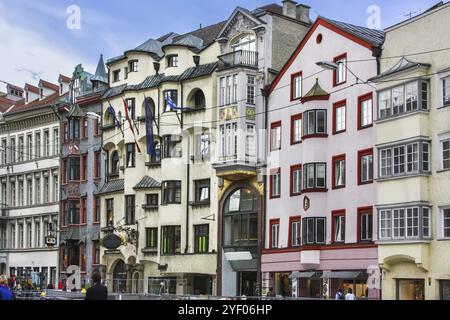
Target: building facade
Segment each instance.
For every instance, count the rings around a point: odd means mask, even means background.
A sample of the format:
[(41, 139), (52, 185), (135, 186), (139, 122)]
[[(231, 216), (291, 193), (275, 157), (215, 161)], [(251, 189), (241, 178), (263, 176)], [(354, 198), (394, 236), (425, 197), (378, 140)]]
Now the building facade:
[(67, 87), (66, 78), (60, 75), (58, 86), (41, 79), (37, 87), (27, 84), (24, 89), (25, 99), (16, 99), (15, 103), (3, 115), (3, 120), (0, 127), (1, 133), (1, 164), (0, 169), (2, 213), (2, 251), (6, 256), (6, 274), (16, 278), (16, 285), (23, 285), (25, 281), (31, 280), (36, 286), (45, 287), (49, 284), (56, 286), (58, 277), (58, 262), (57, 240), (59, 201), (59, 121), (56, 111), (55, 105), (66, 103), (67, 95), (67, 90), (59, 90)]
[(293, 1), (283, 1), (283, 6), (274, 4), (258, 8), (252, 11), (238, 7), (232, 14), (218, 34), (217, 41), (220, 45), (217, 91), (218, 98), (216, 112), (218, 121), (216, 131), (216, 158), (213, 166), (219, 179), (218, 198), (218, 294), (226, 296), (244, 295), (253, 296), (261, 295), (261, 275), (260, 268), (265, 207), (264, 189), (265, 185), (264, 177), (266, 161), (266, 101), (261, 92), (272, 80), (288, 59), (310, 27), (309, 6), (299, 5)]
[(268, 112), (269, 138), (267, 154), (268, 186), (266, 190), (267, 206), (264, 250), (262, 258), (263, 286), (267, 289), (272, 287), (276, 294), (287, 297), (334, 298), (338, 289), (352, 289), (358, 298), (379, 299), (379, 288), (367, 286), (368, 280), (377, 267), (376, 198), (375, 135), (373, 112), (376, 96), (374, 87), (364, 82), (377, 74), (377, 60), (383, 40), (383, 32), (352, 25), (319, 17), (271, 86)]
[(377, 83), (378, 97), (377, 145), (379, 176), (377, 209), (378, 213), (379, 263), (382, 269), (382, 298), (386, 300), (424, 300), (449, 299), (450, 285), (449, 264), (450, 192), (449, 160), (450, 132), (449, 86), (450, 82), (450, 52), (442, 49), (450, 42), (449, 33), (442, 27), (448, 20), (450, 13), (450, 3), (438, 5), (411, 19), (386, 29), (386, 35), (381, 63), (381, 74), (372, 80)]
[[(216, 195), (212, 190), (217, 190), (217, 181), (211, 165), (211, 157), (214, 153), (213, 132), (216, 114), (213, 108), (216, 104), (216, 71), (219, 46), (214, 40), (224, 23), (220, 23), (181, 35), (170, 33), (158, 39), (150, 39), (141, 45), (107, 62), (111, 87), (103, 97), (103, 149), (106, 156), (106, 182), (100, 191), (103, 239), (101, 260), (109, 288), (112, 292), (122, 292), (160, 294), (216, 294), (216, 231), (217, 204)], [(121, 239), (114, 247), (109, 239)], [(149, 145), (147, 139), (153, 139), (153, 148)]]
[(61, 119), (61, 182), (60, 249), (59, 258), (61, 279), (67, 279), (75, 270), (71, 269), (66, 273), (69, 267), (74, 266), (80, 267), (81, 281), (79, 285), (83, 286), (90, 281), (91, 274), (100, 264), (100, 213), (101, 205), (98, 193), (104, 182), (104, 163), (102, 151), (102, 134), (101, 129), (102, 109), (101, 98), (108, 86), (108, 78), (102, 56), (100, 58), (95, 74), (87, 73), (80, 64), (75, 68), (72, 78), (68, 79), (70, 91), (70, 106), (66, 108), (60, 108), (59, 112)]

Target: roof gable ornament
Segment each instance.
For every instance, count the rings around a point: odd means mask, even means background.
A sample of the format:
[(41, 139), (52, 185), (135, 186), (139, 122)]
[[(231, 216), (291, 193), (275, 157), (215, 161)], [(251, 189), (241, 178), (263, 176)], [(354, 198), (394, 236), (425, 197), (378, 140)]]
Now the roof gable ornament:
[(219, 33), (217, 38), (229, 38), (238, 33), (245, 31), (250, 31), (254, 28), (262, 24), (260, 20), (252, 16), (252, 14), (245, 9), (238, 7), (232, 14), (225, 25)]
[(306, 95), (301, 98), (301, 102), (304, 103), (309, 101), (322, 100), (329, 100), (330, 96), (330, 94), (323, 89), (320, 85), (319, 82), (319, 78), (316, 78), (316, 82), (314, 86), (312, 88)]

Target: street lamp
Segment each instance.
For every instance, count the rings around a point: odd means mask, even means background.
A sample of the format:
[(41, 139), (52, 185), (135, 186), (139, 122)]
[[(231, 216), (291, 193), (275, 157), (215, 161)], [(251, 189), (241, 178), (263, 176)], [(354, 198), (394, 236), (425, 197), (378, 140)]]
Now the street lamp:
[(340, 67), (339, 66), (337, 63), (329, 61), (320, 61), (315, 64), (321, 67), (326, 70), (336, 70)]

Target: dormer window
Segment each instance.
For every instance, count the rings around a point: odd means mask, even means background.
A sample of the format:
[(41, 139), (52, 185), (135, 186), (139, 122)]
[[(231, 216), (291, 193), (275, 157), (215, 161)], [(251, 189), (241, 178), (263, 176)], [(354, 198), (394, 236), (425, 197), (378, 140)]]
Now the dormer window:
[(40, 95), (40, 99), (43, 99), (44, 95), (43, 92), (43, 88), (41, 88), (39, 89)]
[(60, 83), (60, 95), (64, 94), (63, 93), (63, 83)]
[(138, 72), (138, 60), (132, 60), (130, 61), (129, 62), (129, 72)]
[(29, 95), (28, 90), (25, 95), (26, 104), (27, 103), (29, 102)]
[(169, 68), (172, 67), (178, 67), (179, 63), (178, 59), (178, 55), (171, 55), (167, 57), (167, 64)]
[(113, 82), (116, 82), (120, 81), (120, 70), (117, 70), (113, 71)]

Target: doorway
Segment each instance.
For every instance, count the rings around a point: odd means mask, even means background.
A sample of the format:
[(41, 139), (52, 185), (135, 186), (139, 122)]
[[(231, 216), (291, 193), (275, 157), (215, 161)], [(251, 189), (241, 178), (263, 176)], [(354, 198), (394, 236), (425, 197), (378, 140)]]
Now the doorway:
[(238, 293), (239, 297), (244, 295), (248, 297), (250, 296), (251, 297), (255, 296), (255, 292), (257, 285), (257, 272), (239, 272), (238, 275), (239, 284), (238, 289)]
[(425, 296), (424, 292), (425, 288), (425, 280), (421, 279), (397, 279), (397, 300), (425, 300)]

